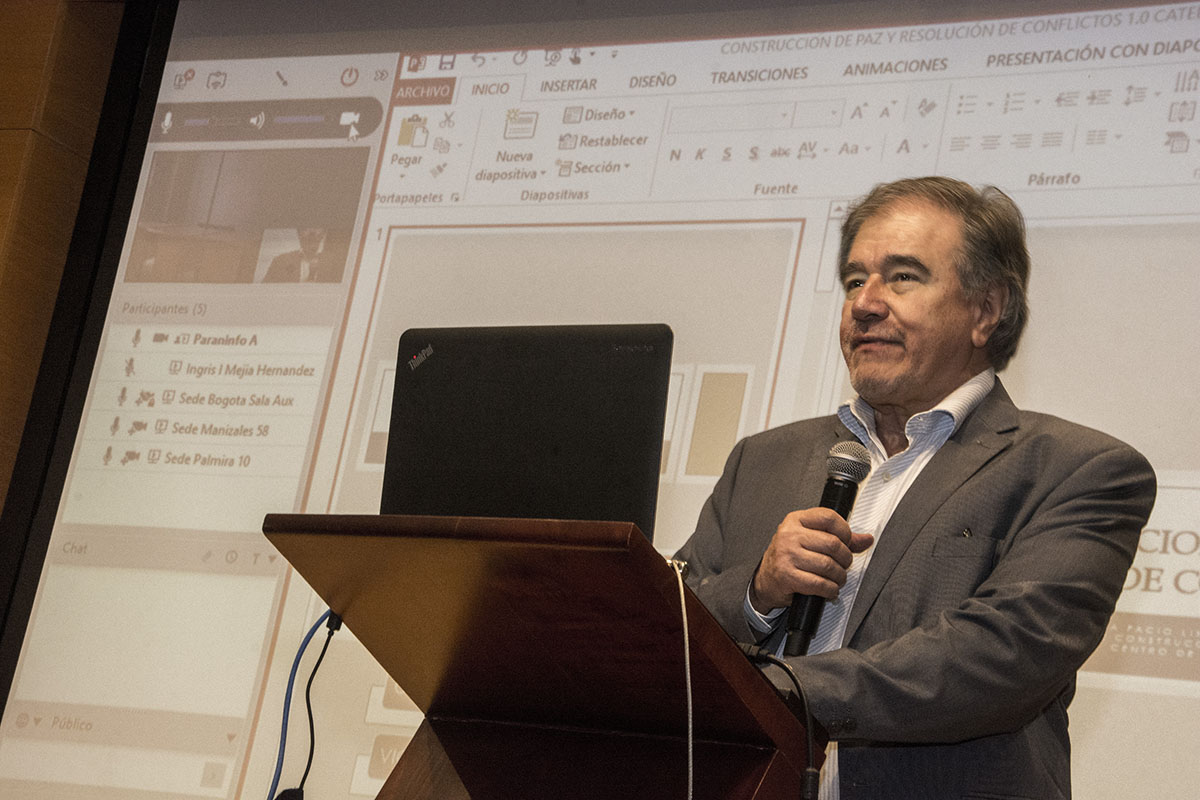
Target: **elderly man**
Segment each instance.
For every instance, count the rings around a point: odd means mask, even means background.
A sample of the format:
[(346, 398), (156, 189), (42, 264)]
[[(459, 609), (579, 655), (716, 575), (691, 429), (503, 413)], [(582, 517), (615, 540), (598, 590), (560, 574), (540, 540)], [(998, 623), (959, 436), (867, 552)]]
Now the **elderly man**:
[[(779, 647), (785, 610), (795, 594), (828, 598), (808, 655), (788, 659), (806, 690), (813, 714), (832, 742), (822, 774), (821, 798), (1067, 798), (1071, 794), (1067, 707), (1074, 693), (1076, 671), (1101, 640), (1153, 503), (1156, 479), (1144, 457), (1107, 435), (1046, 415), (1016, 409), (996, 376), (1014, 354), (1027, 314), (1028, 258), (1021, 215), (1006, 194), (943, 178), (922, 178), (878, 186), (850, 210), (843, 227), (839, 267), (845, 296), (840, 326), (840, 343), (856, 395), (833, 416), (798, 422), (749, 437), (737, 445), (679, 558), (689, 562), (691, 587), (737, 640)], [(831, 444), (857, 440), (870, 452), (871, 469), (848, 522), (819, 504)]]

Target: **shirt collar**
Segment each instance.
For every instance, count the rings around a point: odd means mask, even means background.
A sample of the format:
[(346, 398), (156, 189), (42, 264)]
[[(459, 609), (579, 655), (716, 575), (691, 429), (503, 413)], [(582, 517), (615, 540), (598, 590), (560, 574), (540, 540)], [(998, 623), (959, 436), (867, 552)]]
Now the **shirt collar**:
[[(914, 415), (906, 422), (906, 431), (911, 445), (924, 438), (932, 436), (935, 440), (924, 445), (937, 448), (946, 441), (994, 387), (996, 380), (995, 369), (989, 368), (974, 376), (953, 391), (932, 408)], [(873, 408), (862, 398), (856, 395), (845, 402), (838, 408), (838, 415), (843, 424), (868, 448), (883, 454), (883, 449), (876, 434)]]

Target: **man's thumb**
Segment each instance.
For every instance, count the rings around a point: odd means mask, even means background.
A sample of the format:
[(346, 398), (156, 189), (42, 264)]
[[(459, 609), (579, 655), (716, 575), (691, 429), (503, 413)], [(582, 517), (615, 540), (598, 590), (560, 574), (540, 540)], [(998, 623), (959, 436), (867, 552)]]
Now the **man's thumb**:
[(874, 536), (870, 534), (852, 532), (848, 543), (848, 547), (852, 553), (861, 553), (870, 547), (874, 541)]

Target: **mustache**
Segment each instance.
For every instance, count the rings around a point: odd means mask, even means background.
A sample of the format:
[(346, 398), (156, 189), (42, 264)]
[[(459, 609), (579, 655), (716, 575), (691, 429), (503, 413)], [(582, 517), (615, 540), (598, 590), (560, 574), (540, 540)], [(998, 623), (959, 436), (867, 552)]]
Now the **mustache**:
[(845, 338), (851, 346), (856, 346), (861, 344), (879, 342), (904, 345), (906, 338), (904, 332), (900, 330), (881, 329), (862, 325), (857, 325), (848, 332)]

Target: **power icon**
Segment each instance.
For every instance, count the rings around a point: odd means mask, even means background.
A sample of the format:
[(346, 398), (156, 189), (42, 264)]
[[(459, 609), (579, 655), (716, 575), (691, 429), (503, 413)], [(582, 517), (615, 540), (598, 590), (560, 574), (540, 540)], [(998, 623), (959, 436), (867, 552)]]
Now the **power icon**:
[(348, 67), (342, 71), (340, 78), (342, 85), (346, 87), (350, 87), (357, 83), (359, 76), (359, 71), (353, 67)]

